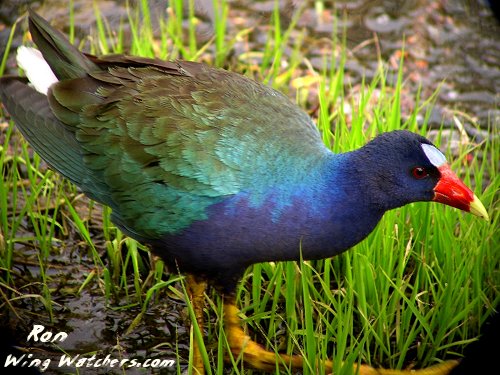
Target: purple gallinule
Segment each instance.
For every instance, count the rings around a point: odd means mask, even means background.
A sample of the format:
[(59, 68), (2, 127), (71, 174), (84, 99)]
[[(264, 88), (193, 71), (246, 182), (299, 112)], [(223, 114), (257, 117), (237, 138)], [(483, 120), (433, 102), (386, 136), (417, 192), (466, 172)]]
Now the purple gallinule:
[[(488, 214), (479, 199), (452, 172), (442, 153), (424, 137), (407, 131), (397, 131), (381, 134), (362, 148), (343, 154), (333, 154), (322, 142), (319, 132), (307, 114), (281, 93), (241, 75), (193, 62), (161, 60), (121, 55), (98, 57), (81, 53), (32, 10), (29, 17), (31, 35), (56, 77), (44, 88), (33, 88), (24, 77), (3, 77), (0, 81), (0, 94), (3, 103), (26, 139), (48, 164), (75, 184), (91, 198), (111, 208), (113, 222), (127, 235), (147, 245), (171, 267), (187, 274), (197, 318), (202, 325), (203, 294), (206, 281), (223, 293), (227, 337), (232, 351), (257, 368), (275, 370), (277, 354), (268, 352), (245, 335), (241, 327), (234, 299), (235, 286), (247, 267), (258, 262), (325, 258), (337, 255), (364, 239), (375, 227), (386, 211), (417, 201), (437, 201), (488, 219)], [(359, 366), (360, 374), (402, 374), (406, 372)], [(446, 374), (455, 362), (448, 362), (421, 372), (427, 374)], [(282, 361), (301, 367), (302, 357), (281, 355)], [(194, 364), (201, 373), (204, 365), (196, 348)]]

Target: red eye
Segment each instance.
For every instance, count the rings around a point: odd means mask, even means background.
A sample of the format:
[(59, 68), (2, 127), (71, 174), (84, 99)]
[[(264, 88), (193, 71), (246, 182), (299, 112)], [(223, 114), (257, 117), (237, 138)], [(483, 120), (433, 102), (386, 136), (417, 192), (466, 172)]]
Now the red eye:
[(412, 175), (417, 179), (422, 179), (428, 176), (428, 172), (422, 167), (414, 167), (412, 170)]

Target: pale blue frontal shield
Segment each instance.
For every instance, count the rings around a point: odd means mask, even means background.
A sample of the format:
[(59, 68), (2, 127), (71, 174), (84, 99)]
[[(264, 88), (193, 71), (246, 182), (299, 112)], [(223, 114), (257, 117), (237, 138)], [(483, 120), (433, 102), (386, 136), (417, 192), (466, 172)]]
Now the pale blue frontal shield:
[(438, 150), (435, 146), (428, 144), (422, 144), (422, 148), (429, 161), (436, 167), (439, 167), (447, 162), (445, 157), (442, 152)]

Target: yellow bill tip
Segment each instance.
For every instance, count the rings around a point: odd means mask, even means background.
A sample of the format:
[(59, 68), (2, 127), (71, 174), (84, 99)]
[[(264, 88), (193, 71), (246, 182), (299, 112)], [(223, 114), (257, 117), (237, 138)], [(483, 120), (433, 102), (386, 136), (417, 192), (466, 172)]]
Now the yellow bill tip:
[(487, 221), (491, 220), (490, 219), (488, 214), (484, 206), (477, 196), (475, 194), (473, 200), (470, 204), (470, 207), (469, 212), (477, 216), (481, 217)]

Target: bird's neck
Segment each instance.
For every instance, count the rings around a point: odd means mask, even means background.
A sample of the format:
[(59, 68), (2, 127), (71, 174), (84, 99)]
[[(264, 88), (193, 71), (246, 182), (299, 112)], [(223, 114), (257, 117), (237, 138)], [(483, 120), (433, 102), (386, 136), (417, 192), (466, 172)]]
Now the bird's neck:
[(384, 161), (381, 156), (368, 147), (364, 146), (356, 150), (342, 154), (334, 155), (334, 158), (340, 160), (339, 165), (336, 169), (342, 177), (341, 179), (335, 177), (336, 181), (341, 180), (346, 189), (350, 190), (347, 198), (352, 204), (352, 213), (362, 212), (378, 214), (382, 215), (386, 211), (402, 206), (409, 203), (405, 198), (397, 194), (392, 187), (397, 186), (399, 182), (396, 175), (387, 170), (384, 166)]
[(308, 221), (322, 228), (318, 231), (311, 230), (310, 245), (309, 250), (303, 249), (310, 253), (304, 255), (307, 259), (325, 257), (325, 248), (330, 248), (331, 255), (345, 251), (364, 239), (375, 227), (386, 210), (385, 206), (379, 204), (370, 194), (370, 188), (360, 175), (356, 173), (357, 158), (355, 152), (351, 152), (343, 154), (331, 154), (325, 162), (321, 180), (317, 185), (325, 187), (318, 193), (309, 210), (317, 213), (309, 217)]

